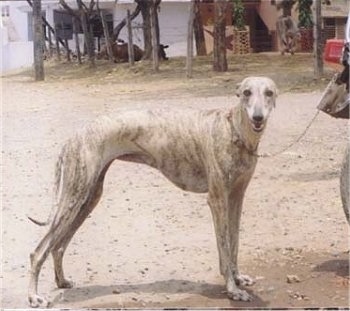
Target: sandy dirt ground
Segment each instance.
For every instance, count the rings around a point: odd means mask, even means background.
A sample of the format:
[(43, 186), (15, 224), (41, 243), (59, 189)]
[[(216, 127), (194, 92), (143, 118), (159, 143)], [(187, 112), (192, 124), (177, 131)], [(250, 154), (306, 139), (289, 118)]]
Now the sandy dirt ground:
[[(107, 173), (102, 201), (74, 237), (66, 253), (64, 264), (67, 276), (75, 282), (75, 288), (60, 291), (55, 285), (51, 257), (44, 265), (39, 282), (39, 292), (50, 299), (54, 308), (187, 307), (225, 307), (240, 308), (340, 306), (345, 307), (349, 302), (349, 229), (341, 205), (339, 190), (339, 170), (347, 139), (347, 121), (333, 119), (321, 113), (302, 140), (283, 153), (273, 157), (260, 159), (254, 176), (246, 194), (241, 226), (239, 261), (241, 271), (256, 278), (256, 283), (247, 289), (253, 296), (253, 302), (233, 302), (226, 298), (224, 282), (219, 273), (218, 258), (213, 226), (205, 195), (189, 193), (179, 190), (154, 169), (141, 165), (122, 162), (114, 163)], [(29, 262), (29, 256), (47, 229), (35, 225), (26, 219), (28, 215), (44, 221), (49, 214), (52, 201), (53, 169), (61, 144), (76, 130), (99, 115), (131, 107), (185, 106), (202, 109), (228, 107), (237, 99), (234, 95), (235, 81), (251, 73), (249, 69), (209, 78), (201, 91), (199, 78), (186, 82), (186, 79), (153, 81), (151, 76), (141, 83), (138, 78), (124, 83), (114, 83), (118, 72), (111, 71), (98, 78), (82, 75), (78, 78), (54, 75), (50, 70), (46, 82), (35, 83), (27, 73), (2, 77), (2, 127), (3, 131), (2, 162), (2, 308), (26, 308)], [(276, 74), (274, 78), (281, 87), (279, 98), (260, 147), (260, 152), (276, 153), (295, 140), (313, 117), (320, 93), (316, 86), (309, 90), (290, 90)], [(295, 276), (291, 283), (286, 281), (289, 275)], [(314, 83), (306, 79), (300, 83)]]

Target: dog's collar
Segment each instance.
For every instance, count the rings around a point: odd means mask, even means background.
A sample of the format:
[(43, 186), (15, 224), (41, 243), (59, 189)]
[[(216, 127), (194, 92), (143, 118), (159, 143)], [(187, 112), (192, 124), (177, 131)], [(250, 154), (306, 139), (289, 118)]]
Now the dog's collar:
[(258, 147), (258, 143), (254, 149), (248, 148), (240, 134), (240, 131), (235, 127), (233, 118), (233, 114), (232, 110), (231, 110), (228, 115), (227, 118), (230, 124), (231, 130), (231, 134), (236, 133), (236, 139), (232, 134), (232, 143), (240, 148), (245, 149), (249, 155), (253, 156), (258, 157), (257, 151)]
[(236, 140), (233, 141), (233, 145), (234, 144), (240, 148), (242, 148), (246, 150), (248, 154), (253, 156), (258, 157), (257, 151), (258, 147), (258, 145), (253, 149), (248, 148), (242, 139), (238, 136)]

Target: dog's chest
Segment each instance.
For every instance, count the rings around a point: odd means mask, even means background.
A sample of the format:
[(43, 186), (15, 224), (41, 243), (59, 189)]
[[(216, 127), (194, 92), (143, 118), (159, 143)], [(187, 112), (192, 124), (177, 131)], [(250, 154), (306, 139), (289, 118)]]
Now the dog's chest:
[(181, 140), (168, 145), (167, 147), (160, 150), (157, 157), (157, 168), (171, 181), (180, 188), (184, 190), (201, 193), (206, 192), (208, 187), (207, 185), (206, 168), (203, 162), (202, 149), (195, 140)]
[(208, 159), (208, 165), (213, 167), (210, 169), (219, 171), (223, 179), (225, 179), (228, 184), (231, 184), (243, 177), (250, 179), (254, 172), (256, 165), (257, 161), (257, 157), (239, 144), (237, 144), (233, 141), (229, 142), (226, 139), (226, 144), (222, 143), (220, 144), (216, 143), (213, 148), (215, 150), (214, 155), (212, 159)]

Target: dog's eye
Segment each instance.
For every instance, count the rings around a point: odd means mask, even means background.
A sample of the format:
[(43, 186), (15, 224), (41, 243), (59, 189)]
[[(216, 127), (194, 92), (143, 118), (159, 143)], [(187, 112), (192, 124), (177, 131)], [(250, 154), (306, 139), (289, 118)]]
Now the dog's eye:
[(267, 90), (266, 89), (265, 94), (267, 97), (272, 97), (273, 95), (273, 91), (269, 90)]
[(250, 90), (247, 89), (243, 91), (243, 95), (247, 97), (251, 96), (251, 94), (252, 94)]

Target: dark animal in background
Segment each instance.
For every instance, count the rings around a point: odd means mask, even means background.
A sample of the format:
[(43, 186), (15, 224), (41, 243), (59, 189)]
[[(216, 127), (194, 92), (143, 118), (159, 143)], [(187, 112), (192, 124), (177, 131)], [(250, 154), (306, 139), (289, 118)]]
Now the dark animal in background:
[[(115, 62), (128, 62), (128, 45), (129, 44), (125, 43), (114, 42), (112, 45), (112, 49), (113, 57)], [(134, 61), (138, 61), (142, 59), (144, 53), (142, 49), (140, 49), (137, 45), (133, 44), (134, 50)], [(105, 44), (101, 49), (97, 56), (98, 59), (108, 59), (107, 47)]]
[[(112, 46), (113, 57), (115, 62), (128, 62), (129, 58), (128, 51), (128, 44), (123, 41), (124, 40), (117, 40), (119, 41), (113, 43)], [(169, 45), (165, 45), (161, 44), (160, 43), (158, 53), (160, 61), (161, 60), (167, 60), (169, 59), (166, 54), (165, 49), (169, 47)], [(143, 58), (144, 54), (144, 51), (136, 45), (134, 43), (134, 59), (135, 61), (139, 61)], [(100, 51), (97, 55), (97, 59), (108, 59), (107, 46), (103, 45)]]
[(165, 45), (161, 44), (160, 43), (158, 53), (159, 59), (163, 60), (167, 60), (169, 59), (166, 54), (165, 49), (166, 49), (170, 46), (169, 45)]

